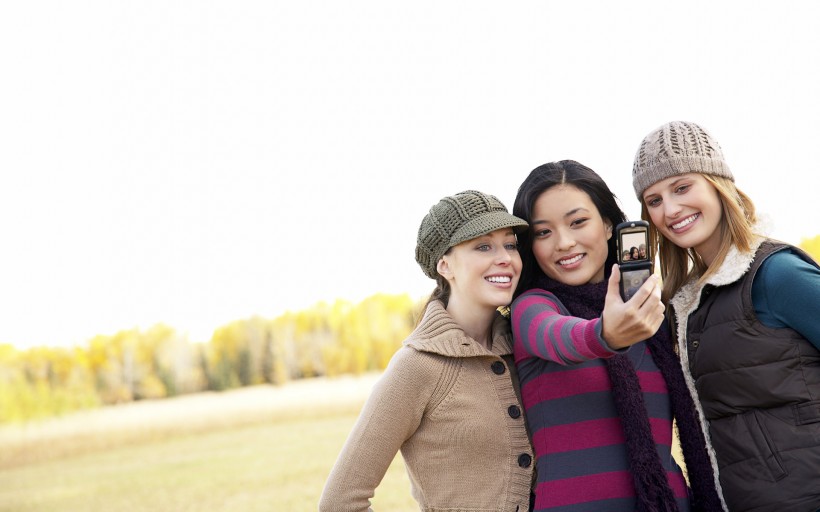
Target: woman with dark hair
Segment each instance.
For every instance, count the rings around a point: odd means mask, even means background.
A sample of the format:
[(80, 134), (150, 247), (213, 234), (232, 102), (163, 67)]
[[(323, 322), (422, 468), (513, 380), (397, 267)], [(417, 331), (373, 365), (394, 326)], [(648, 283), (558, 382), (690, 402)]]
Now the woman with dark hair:
[[(533, 170), (520, 186), (514, 205), (514, 214), (528, 221), (530, 228), (518, 238), (524, 267), (511, 310), (515, 357), (521, 384), (522, 397), (537, 459), (536, 469), (535, 504), (536, 511), (711, 511), (722, 510), (703, 432), (666, 328), (662, 328), (664, 313), (658, 277), (652, 275), (627, 303), (620, 298), (614, 227), (626, 219), (610, 189), (594, 171), (572, 160), (544, 164)], [(677, 421), (691, 489), (672, 455), (673, 420)]]

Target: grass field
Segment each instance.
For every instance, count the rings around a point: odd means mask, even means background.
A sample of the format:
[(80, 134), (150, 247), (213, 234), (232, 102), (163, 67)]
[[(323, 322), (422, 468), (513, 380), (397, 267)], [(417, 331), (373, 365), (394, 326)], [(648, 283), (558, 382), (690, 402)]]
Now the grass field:
[[(168, 511), (315, 511), (325, 479), (376, 377), (375, 375), (327, 380), (320, 379), (296, 382), (281, 387), (261, 386), (216, 394), (210, 393), (106, 408), (39, 423), (0, 427), (0, 512), (93, 511), (151, 512)], [(409, 494), (409, 484), (400, 457), (396, 458), (372, 502), (375, 510), (406, 512), (419, 510)]]

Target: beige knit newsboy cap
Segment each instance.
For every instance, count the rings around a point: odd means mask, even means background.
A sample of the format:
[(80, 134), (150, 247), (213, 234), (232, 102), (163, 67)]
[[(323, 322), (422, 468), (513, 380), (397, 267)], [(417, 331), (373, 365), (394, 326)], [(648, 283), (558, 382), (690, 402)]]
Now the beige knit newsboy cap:
[(517, 233), (529, 227), (527, 222), (509, 213), (504, 205), (494, 196), (474, 190), (468, 190), (454, 195), (445, 197), (432, 207), (422, 221), (418, 233), (415, 253), (417, 262), (428, 277), (435, 279), (437, 275), (436, 267), (439, 260), (449, 248), (499, 229), (510, 227)]

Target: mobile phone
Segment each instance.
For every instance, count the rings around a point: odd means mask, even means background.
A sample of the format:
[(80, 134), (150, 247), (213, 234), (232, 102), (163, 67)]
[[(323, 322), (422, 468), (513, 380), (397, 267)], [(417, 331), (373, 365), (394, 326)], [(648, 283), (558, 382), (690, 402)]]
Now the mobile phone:
[(629, 221), (618, 224), (615, 228), (617, 258), (620, 269), (620, 293), (624, 302), (628, 301), (651, 275), (653, 270), (653, 266), (649, 252), (648, 236), (649, 226), (648, 222), (641, 220)]

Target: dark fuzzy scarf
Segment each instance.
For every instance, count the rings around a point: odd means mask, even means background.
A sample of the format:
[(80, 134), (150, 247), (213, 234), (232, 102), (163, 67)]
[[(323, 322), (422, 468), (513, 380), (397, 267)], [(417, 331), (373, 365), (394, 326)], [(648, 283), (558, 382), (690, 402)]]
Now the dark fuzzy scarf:
[[(606, 363), (618, 412), (623, 426), (637, 498), (637, 512), (671, 512), (679, 510), (654, 442), (643, 395), (635, 369), (627, 356), (619, 354), (607, 359)], [(724, 510), (716, 489), (713, 469), (706, 447), (706, 443), (695, 406), (685, 381), (667, 326), (664, 325), (647, 343), (654, 362), (660, 370), (667, 385), (673, 415), (677, 423), (681, 447), (687, 467), (690, 486), (690, 505), (693, 512), (711, 512)], [(572, 315), (586, 319), (599, 318), (603, 310), (608, 284), (606, 278), (602, 283), (573, 286), (565, 285), (543, 276), (537, 286), (551, 292), (560, 300)]]

